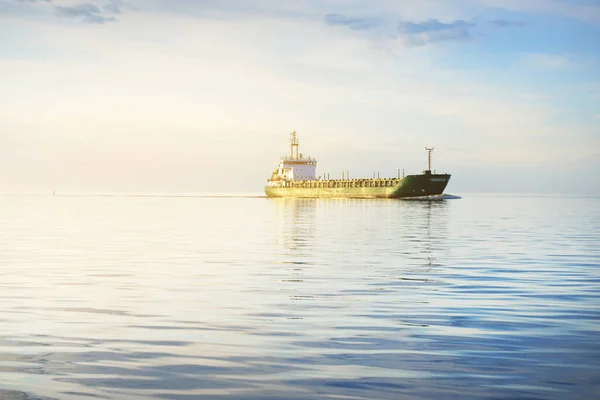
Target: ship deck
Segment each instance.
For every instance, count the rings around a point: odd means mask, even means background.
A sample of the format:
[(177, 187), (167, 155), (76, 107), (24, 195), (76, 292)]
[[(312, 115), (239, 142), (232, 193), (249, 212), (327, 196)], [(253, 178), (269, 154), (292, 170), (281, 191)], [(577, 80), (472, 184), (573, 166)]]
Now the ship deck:
[(283, 181), (279, 186), (266, 185), (265, 190), (266, 195), (271, 197), (338, 198), (392, 198), (425, 196), (441, 194), (450, 180), (450, 174), (424, 174), (422, 175), (410, 175), (403, 178), (346, 179), (330, 180)]

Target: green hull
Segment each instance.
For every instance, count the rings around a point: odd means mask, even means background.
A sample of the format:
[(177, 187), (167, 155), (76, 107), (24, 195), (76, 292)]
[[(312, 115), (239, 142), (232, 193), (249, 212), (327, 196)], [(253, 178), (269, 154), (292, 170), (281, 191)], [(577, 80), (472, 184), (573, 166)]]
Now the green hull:
[(442, 194), (450, 179), (450, 174), (437, 174), (425, 173), (421, 175), (409, 175), (404, 178), (372, 179), (328, 180), (287, 182), (285, 187), (265, 186), (265, 192), (268, 197), (327, 198), (401, 198), (437, 195)]

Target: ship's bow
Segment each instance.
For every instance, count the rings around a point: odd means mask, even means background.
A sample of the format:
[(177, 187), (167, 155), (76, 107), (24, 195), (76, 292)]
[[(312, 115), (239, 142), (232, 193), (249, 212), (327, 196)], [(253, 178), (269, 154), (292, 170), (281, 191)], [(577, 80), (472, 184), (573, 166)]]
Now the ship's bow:
[(410, 175), (401, 180), (399, 184), (395, 187), (393, 192), (390, 197), (394, 197), (398, 198), (403, 197), (410, 197), (429, 196), (442, 194), (449, 182), (451, 175), (449, 174), (432, 174), (427, 172), (420, 175)]

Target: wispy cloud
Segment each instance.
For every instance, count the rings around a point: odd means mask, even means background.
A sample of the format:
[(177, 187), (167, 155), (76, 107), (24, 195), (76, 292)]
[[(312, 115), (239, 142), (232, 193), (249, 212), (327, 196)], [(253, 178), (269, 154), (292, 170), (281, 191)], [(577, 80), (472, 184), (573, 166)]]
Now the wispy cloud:
[(490, 23), (500, 28), (517, 27), (521, 27), (525, 25), (523, 22), (519, 21), (514, 21), (502, 19), (494, 19), (496, 20), (491, 20)]
[(600, 3), (596, 0), (530, 0), (526, 1), (520, 0), (471, 0), (485, 6), (520, 12), (533, 13), (548, 13), (557, 14), (561, 16), (566, 16), (584, 21), (593, 22), (600, 22)]
[(82, 22), (93, 24), (103, 24), (107, 22), (111, 22), (116, 21), (116, 18), (109, 15), (122, 13), (120, 7), (122, 5), (122, 1), (118, 0), (113, 0), (99, 7), (91, 3), (82, 3), (71, 6), (55, 6), (54, 8), (57, 15), (68, 18), (80, 18)]
[(443, 23), (434, 19), (427, 19), (429, 20), (417, 23), (408, 21), (399, 23), (399, 29), (403, 32), (410, 34), (417, 34), (442, 31), (457, 30), (463, 31), (476, 26), (474, 23), (466, 22), (468, 21), (459, 20), (449, 23)]
[(422, 46), (437, 42), (455, 40), (464, 40), (474, 36), (474, 31), (478, 26), (474, 23), (463, 20), (457, 20), (447, 23), (431, 18), (421, 22), (407, 21), (402, 21), (390, 23), (381, 18), (361, 17), (350, 17), (340, 14), (334, 14), (330, 13), (325, 15), (325, 24), (332, 26), (344, 26), (353, 31), (377, 31), (380, 38), (395, 39), (399, 39), (408, 46)]
[(416, 46), (420, 46), (442, 41), (455, 40), (464, 40), (473, 36), (472, 29), (476, 28), (476, 24), (462, 20), (458, 20), (448, 23), (444, 23), (434, 19), (429, 19), (422, 22), (401, 21), (398, 25), (399, 31), (404, 37), (410, 45)]
[(568, 68), (574, 66), (574, 63), (567, 56), (555, 54), (535, 53), (526, 53), (521, 55), (521, 63), (528, 67), (539, 69), (561, 69)]
[(368, 30), (380, 27), (383, 23), (383, 20), (380, 18), (350, 18), (340, 14), (329, 13), (325, 15), (325, 20), (326, 24), (334, 26), (347, 26), (349, 29), (359, 31), (364, 30)]
[(120, 14), (122, 12), (120, 7), (123, 5), (123, 1), (119, 0), (111, 0), (101, 8), (104, 13), (116, 14)]

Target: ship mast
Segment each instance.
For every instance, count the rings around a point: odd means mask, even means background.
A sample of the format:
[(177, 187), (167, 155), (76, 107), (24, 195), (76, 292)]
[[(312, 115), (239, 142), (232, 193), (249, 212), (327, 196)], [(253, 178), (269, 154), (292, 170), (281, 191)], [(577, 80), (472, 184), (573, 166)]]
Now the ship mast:
[(290, 158), (293, 159), (298, 159), (298, 154), (299, 145), (296, 131), (295, 130), (290, 133)]
[(434, 149), (434, 147), (429, 148), (425, 147), (425, 148), (428, 153), (428, 166), (427, 171), (431, 171), (431, 158), (432, 158), (431, 154)]

